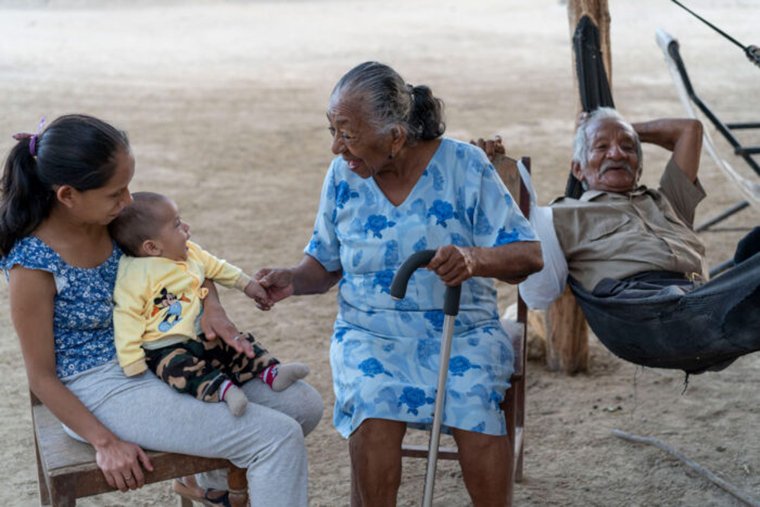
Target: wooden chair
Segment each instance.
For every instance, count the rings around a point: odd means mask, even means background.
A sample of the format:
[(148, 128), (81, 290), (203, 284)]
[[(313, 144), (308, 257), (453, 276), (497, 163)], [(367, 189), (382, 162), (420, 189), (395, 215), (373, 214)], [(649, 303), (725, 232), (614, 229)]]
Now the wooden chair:
[[(514, 372), (510, 379), (511, 386), (507, 391), (501, 407), (505, 415), (507, 432), (510, 443), (509, 450), (510, 454), (506, 480), (508, 485), (508, 505), (512, 506), (513, 489), (514, 483), (522, 481), (523, 473), (524, 430), (526, 386), (525, 382), (527, 339), (527, 307), (518, 293), (517, 310), (517, 321), (521, 326), (521, 332), (512, 337), (514, 353)], [(518, 161), (507, 157), (506, 163), (500, 165), (497, 171), (512, 195), (518, 203), (523, 214), (528, 218), (530, 205), (528, 192), (521, 179), (517, 167)], [(403, 444), (401, 456), (415, 458), (427, 458), (428, 450), (426, 445)], [(438, 454), (439, 459), (458, 460), (459, 456), (456, 447), (440, 447)], [(530, 158), (524, 156), (521, 161), (530, 172)]]
[[(104, 476), (96, 464), (94, 449), (88, 444), (75, 440), (66, 434), (59, 420), (30, 392), (32, 416), (40, 498), (41, 505), (51, 505), (55, 507), (66, 507), (75, 506), (78, 498), (114, 491), (107, 483)], [(145, 472), (146, 484), (218, 469), (229, 468), (228, 486), (230, 490), (247, 490), (245, 470), (234, 467), (229, 461), (222, 459), (204, 458), (172, 453), (149, 451), (147, 453), (154, 467), (154, 472)], [(180, 498), (180, 507), (192, 507), (192, 501)]]

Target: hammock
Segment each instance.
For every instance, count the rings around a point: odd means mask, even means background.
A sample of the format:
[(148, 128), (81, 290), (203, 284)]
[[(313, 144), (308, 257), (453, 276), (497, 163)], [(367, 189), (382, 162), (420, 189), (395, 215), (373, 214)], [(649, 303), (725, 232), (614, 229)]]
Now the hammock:
[[(589, 16), (584, 15), (580, 18), (573, 36), (573, 43), (581, 104), (583, 111), (590, 112), (600, 107), (615, 107), (603, 62), (598, 29)], [(565, 193), (566, 197), (579, 198), (583, 192), (580, 182), (571, 172), (568, 177)]]
[(640, 297), (597, 297), (587, 291), (571, 278), (570, 285), (592, 329), (598, 338), (611, 352), (625, 360), (642, 366), (683, 370), (688, 373), (700, 373), (709, 369), (721, 369), (740, 356), (760, 350), (760, 253), (757, 254), (716, 278), (685, 294), (673, 287), (651, 292), (641, 291)]

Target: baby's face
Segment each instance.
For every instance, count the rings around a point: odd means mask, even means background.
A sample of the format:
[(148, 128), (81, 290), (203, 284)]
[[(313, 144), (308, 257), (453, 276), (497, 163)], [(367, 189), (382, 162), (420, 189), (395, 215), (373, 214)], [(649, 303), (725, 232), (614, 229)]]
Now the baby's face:
[(191, 236), (189, 225), (182, 221), (177, 205), (171, 200), (167, 199), (161, 206), (162, 208), (159, 214), (162, 224), (155, 241), (159, 246), (161, 250), (160, 256), (177, 261), (182, 261), (187, 260), (187, 253), (188, 251), (187, 242)]

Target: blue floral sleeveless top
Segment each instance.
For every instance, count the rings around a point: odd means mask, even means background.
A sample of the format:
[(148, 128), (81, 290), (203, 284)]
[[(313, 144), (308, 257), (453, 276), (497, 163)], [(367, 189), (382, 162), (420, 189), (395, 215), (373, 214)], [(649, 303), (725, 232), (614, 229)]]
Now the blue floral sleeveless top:
[(35, 236), (28, 236), (18, 241), (6, 257), (0, 259), (0, 267), (7, 273), (14, 266), (19, 265), (29, 269), (50, 272), (54, 278), (57, 292), (54, 301), (54, 312), (53, 327), (57, 377), (62, 378), (102, 365), (115, 357), (112, 314), (113, 310), (112, 295), (115, 283), (118, 265), (122, 252), (115, 244), (111, 256), (104, 262), (95, 268), (80, 268), (69, 265), (49, 246)]

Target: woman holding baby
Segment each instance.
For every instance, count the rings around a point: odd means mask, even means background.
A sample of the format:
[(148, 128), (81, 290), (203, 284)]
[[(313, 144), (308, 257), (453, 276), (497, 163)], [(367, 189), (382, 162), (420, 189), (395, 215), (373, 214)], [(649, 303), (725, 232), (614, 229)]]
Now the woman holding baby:
[[(124, 491), (144, 485), (144, 471), (153, 468), (143, 448), (201, 456), (225, 458), (247, 471), (249, 497), (254, 505), (307, 506), (307, 457), (303, 437), (317, 425), (323, 411), (320, 395), (302, 380), (276, 393), (256, 378), (241, 387), (253, 406), (238, 418), (230, 414), (222, 403), (203, 403), (178, 393), (150, 373), (127, 378), (117, 362), (113, 336), (112, 295), (121, 251), (108, 234), (107, 226), (131, 201), (129, 188), (136, 166), (126, 133), (100, 120), (86, 115), (68, 115), (59, 118), (38, 134), (19, 134), (5, 164), (0, 191), (0, 266), (8, 277), (12, 320), (20, 341), (30, 389), (72, 433), (95, 447), (97, 462), (111, 487)], [(220, 305), (212, 284), (205, 285), (210, 292), (204, 303), (203, 331), (207, 337), (220, 339), (239, 352), (244, 352), (236, 330)]]

